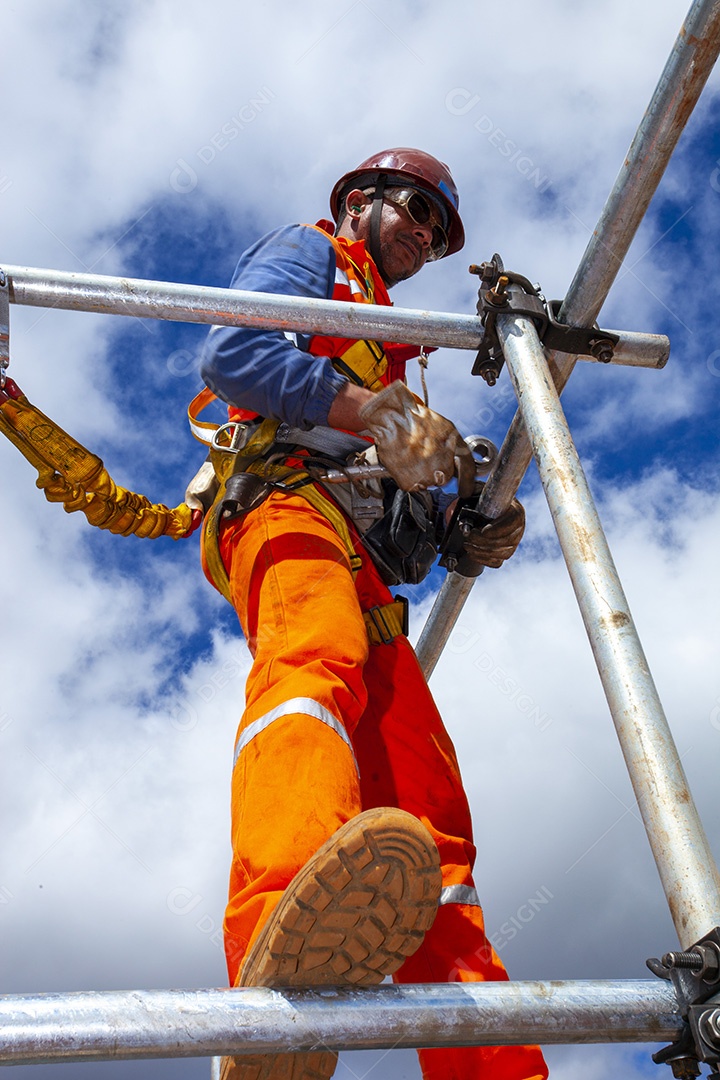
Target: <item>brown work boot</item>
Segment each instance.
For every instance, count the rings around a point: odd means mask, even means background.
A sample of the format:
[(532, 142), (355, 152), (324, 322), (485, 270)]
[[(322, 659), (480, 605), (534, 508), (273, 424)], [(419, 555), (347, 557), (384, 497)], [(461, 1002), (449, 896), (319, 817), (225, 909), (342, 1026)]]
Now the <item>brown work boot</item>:
[[(385, 976), (397, 970), (419, 947), (436, 914), (441, 887), (439, 855), (431, 835), (416, 817), (393, 807), (368, 810), (345, 824), (322, 846), (290, 883), (243, 964), (240, 986), (367, 986), (381, 983)], [(222, 1058), (220, 1080), (326, 1080), (334, 1074), (338, 1053), (328, 1050), (294, 1054), (256, 1054)]]

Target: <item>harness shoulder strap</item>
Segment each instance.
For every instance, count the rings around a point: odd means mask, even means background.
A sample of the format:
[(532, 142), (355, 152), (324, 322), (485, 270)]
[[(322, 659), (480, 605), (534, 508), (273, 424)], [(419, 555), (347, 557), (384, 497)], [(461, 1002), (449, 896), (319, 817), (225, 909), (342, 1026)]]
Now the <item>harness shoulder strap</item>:
[[(359, 339), (349, 343), (343, 348), (340, 356), (331, 357), (332, 362), (337, 371), (347, 377), (357, 385), (363, 386), (375, 392), (383, 388), (384, 384), (383, 379), (388, 369), (388, 359), (382, 344), (375, 340)], [(376, 287), (369, 260), (362, 269), (352, 257), (342, 239), (328, 234), (317, 226), (311, 226), (322, 233), (330, 242), (334, 248), (338, 270), (345, 276), (350, 290), (352, 300), (361, 303), (374, 303)]]
[(191, 434), (198, 440), (208, 445), (212, 443), (213, 436), (218, 429), (219, 425), (209, 421), (200, 421), (198, 418), (200, 414), (208, 405), (217, 400), (216, 395), (209, 388), (205, 387), (194, 397), (188, 406), (187, 413)]

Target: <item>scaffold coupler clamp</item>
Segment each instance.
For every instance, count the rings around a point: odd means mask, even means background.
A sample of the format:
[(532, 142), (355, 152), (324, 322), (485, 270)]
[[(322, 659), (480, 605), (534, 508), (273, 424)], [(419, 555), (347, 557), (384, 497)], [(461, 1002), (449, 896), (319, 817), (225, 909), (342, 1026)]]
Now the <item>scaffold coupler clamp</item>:
[(654, 974), (672, 983), (685, 1024), (682, 1035), (673, 1043), (652, 1055), (654, 1062), (670, 1064), (674, 1076), (680, 1080), (691, 1080), (700, 1075), (699, 1061), (711, 1066), (710, 1080), (720, 1080), (720, 927), (716, 927), (687, 950), (667, 952), (661, 959), (651, 958), (646, 964)]
[(0, 267), (0, 390), (4, 389), (6, 382), (6, 372), (9, 365), (9, 284), (7, 276), (4, 270)]
[(598, 360), (606, 363), (612, 360), (620, 336), (597, 328), (575, 326), (558, 321), (562, 301), (547, 301), (538, 286), (519, 273), (505, 270), (500, 254), (495, 253), (491, 260), (470, 266), (469, 271), (481, 278), (477, 308), (484, 330), (484, 335), (472, 369), (472, 374), (481, 376), (491, 387), (497, 382), (504, 360), (496, 328), (497, 314), (506, 314), (523, 316), (532, 320), (542, 343), (547, 349), (580, 355), (592, 355)]

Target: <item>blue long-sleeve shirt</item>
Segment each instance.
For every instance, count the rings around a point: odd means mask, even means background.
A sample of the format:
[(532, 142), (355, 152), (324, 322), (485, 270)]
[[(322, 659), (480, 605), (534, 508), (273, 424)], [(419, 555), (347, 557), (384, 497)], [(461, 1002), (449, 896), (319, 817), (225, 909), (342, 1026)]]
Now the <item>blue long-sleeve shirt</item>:
[[(297, 347), (279, 330), (215, 325), (210, 331), (202, 353), (201, 372), (208, 387), (225, 402), (301, 428), (327, 424), (328, 413), (336, 395), (347, 380), (335, 370), (329, 358), (314, 356), (308, 352), (311, 335), (296, 334)], [(248, 249), (239, 259), (230, 288), (326, 299), (332, 298), (335, 280), (336, 260), (332, 243), (318, 229), (302, 225), (288, 225), (266, 235)]]

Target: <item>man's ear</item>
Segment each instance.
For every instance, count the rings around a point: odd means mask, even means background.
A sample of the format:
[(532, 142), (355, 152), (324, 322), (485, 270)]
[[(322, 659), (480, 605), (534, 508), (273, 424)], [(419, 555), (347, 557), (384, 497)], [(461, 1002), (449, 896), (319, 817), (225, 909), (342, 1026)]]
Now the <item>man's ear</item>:
[(368, 197), (359, 189), (352, 189), (345, 198), (346, 213), (351, 217), (358, 220), (365, 208), (370, 202)]

